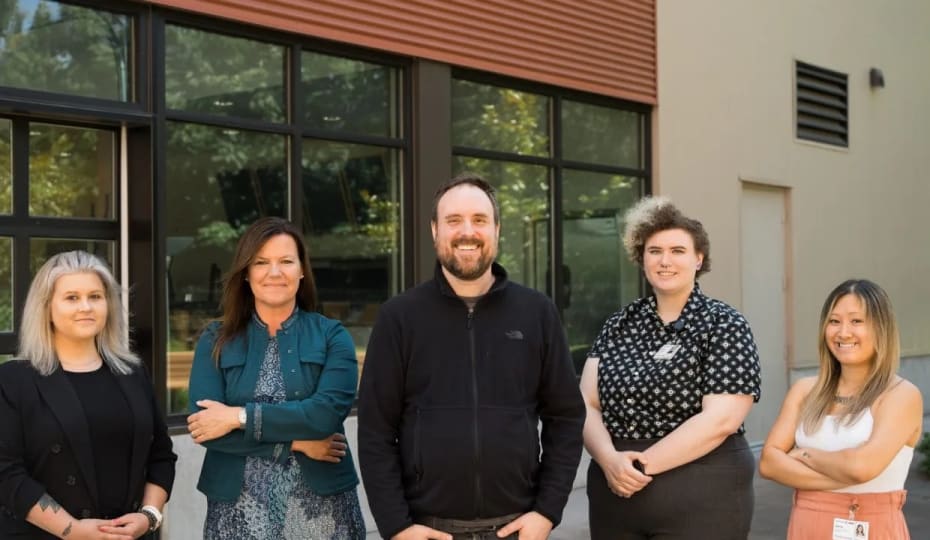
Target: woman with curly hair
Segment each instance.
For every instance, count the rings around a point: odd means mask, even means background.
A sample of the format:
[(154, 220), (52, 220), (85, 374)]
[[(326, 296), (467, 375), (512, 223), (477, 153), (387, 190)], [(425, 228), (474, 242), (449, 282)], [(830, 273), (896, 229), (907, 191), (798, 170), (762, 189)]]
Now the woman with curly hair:
[(589, 520), (592, 540), (683, 538), (744, 539), (748, 536), (753, 506), (752, 480), (755, 460), (743, 435), (743, 420), (760, 396), (760, 367), (756, 346), (747, 320), (732, 307), (705, 295), (695, 279), (710, 270), (710, 244), (702, 223), (685, 216), (666, 198), (646, 198), (627, 212), (624, 243), (630, 258), (642, 268), (653, 293), (628, 305), (608, 318), (590, 351), (580, 381), (588, 412), (584, 429), (585, 446), (593, 458), (588, 473)]
[(875, 540), (907, 540), (909, 535), (902, 510), (905, 499), (904, 485), (916, 444), (921, 436), (923, 416), (922, 396), (916, 387), (896, 374), (899, 363), (899, 335), (890, 300), (885, 291), (869, 280), (847, 280), (835, 288), (826, 299), (821, 312), (819, 348), (820, 368), (818, 375), (799, 380), (788, 392), (781, 411), (765, 443), (760, 462), (760, 475), (796, 489), (787, 538), (794, 540), (827, 538), (839, 531)]

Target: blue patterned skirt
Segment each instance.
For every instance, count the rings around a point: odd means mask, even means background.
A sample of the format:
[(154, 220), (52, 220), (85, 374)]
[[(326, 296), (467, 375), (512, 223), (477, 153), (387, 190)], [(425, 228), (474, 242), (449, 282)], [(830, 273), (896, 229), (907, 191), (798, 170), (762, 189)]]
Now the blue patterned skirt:
[(285, 465), (264, 458), (247, 457), (242, 492), (235, 502), (208, 501), (208, 508), (204, 528), (204, 540), (364, 540), (366, 532), (360, 509), (356, 489), (329, 496), (315, 494), (305, 486), (298, 462), (292, 454)]

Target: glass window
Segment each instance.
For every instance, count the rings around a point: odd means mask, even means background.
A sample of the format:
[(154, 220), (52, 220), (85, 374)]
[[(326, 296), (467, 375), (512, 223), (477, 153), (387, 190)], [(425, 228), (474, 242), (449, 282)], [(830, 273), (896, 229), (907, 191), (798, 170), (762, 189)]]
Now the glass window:
[(12, 183), (12, 123), (7, 119), (0, 118), (0, 214), (12, 214), (12, 192), (13, 188)]
[(466, 171), (477, 172), (495, 187), (501, 212), (498, 262), (506, 269), (511, 280), (549, 293), (549, 221), (548, 168), (543, 166), (456, 156), (453, 162), (453, 175)]
[(30, 238), (30, 275), (34, 275), (42, 265), (52, 256), (58, 253), (76, 250), (83, 250), (98, 256), (108, 264), (113, 271), (115, 275), (119, 275), (114, 265), (115, 257), (116, 242), (103, 240), (89, 239), (42, 238)]
[(452, 95), (452, 145), (533, 156), (550, 156), (549, 122), (549, 99), (545, 96), (462, 80), (453, 80)]
[(127, 101), (133, 97), (130, 85), (132, 39), (132, 18), (126, 15), (47, 0), (8, 0), (3, 2), (0, 23), (0, 85), (21, 88), (107, 99)]
[(304, 51), (301, 58), (301, 85), (303, 100), (303, 123), (306, 127), (385, 137), (398, 136), (396, 104), (397, 69), (351, 59)]
[(13, 283), (12, 279), (13, 273), (13, 245), (12, 238), (8, 237), (0, 237), (0, 332), (12, 332), (14, 323), (13, 300)]
[(562, 133), (563, 159), (573, 161), (634, 168), (642, 167), (641, 135), (642, 114), (624, 110), (565, 100), (562, 103)]
[(29, 215), (64, 217), (114, 219), (115, 153), (115, 133), (111, 131), (44, 124), (30, 123), (29, 129)]
[(167, 135), (166, 206), (165, 222), (167, 263), (166, 280), (169, 310), (168, 377), (170, 414), (187, 410), (187, 382), (196, 336), (208, 319), (217, 316), (222, 274), (228, 269), (238, 237), (247, 226), (258, 218), (270, 215), (287, 216), (288, 182), (286, 155), (286, 136), (175, 122), (169, 122)]
[(302, 219), (322, 311), (326, 316), (341, 320), (353, 338), (359, 362), (363, 363), (368, 340), (379, 306), (400, 289), (399, 233), (400, 229), (400, 202), (399, 151), (395, 149), (330, 141), (304, 140), (302, 157), (303, 213)]
[(588, 350), (608, 315), (641, 295), (640, 270), (628, 258), (622, 244), (624, 213), (642, 196), (643, 182), (638, 178), (566, 169), (563, 173), (563, 213), (562, 220), (564, 277), (563, 319), (576, 369), (580, 374)]
[(166, 105), (171, 109), (276, 122), (282, 122), (286, 119), (284, 75), (285, 49), (280, 46), (173, 25), (166, 25), (165, 79)]

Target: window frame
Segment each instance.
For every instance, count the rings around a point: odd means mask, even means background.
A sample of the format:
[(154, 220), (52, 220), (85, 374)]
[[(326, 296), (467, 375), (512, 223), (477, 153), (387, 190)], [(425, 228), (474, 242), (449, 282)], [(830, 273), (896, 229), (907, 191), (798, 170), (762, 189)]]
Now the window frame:
[[(542, 95), (550, 99), (549, 123), (550, 157), (524, 155), (455, 145), (451, 145), (451, 155), (545, 166), (549, 168), (549, 207), (550, 247), (548, 288), (553, 292), (552, 297), (561, 315), (565, 307), (564, 288), (555, 285), (563, 283), (563, 246), (562, 207), (564, 171), (568, 169), (582, 171), (638, 177), (642, 179), (643, 187), (642, 196), (649, 196), (652, 192), (651, 106), (635, 102), (507, 77), (499, 75), (455, 67), (451, 72), (450, 85), (457, 79)], [(642, 115), (641, 138), (642, 167), (636, 168), (582, 162), (564, 159), (562, 155), (562, 127), (561, 106), (565, 100), (634, 112)], [(641, 277), (641, 293), (645, 291), (644, 281)]]
[[(316, 38), (214, 19), (195, 14), (156, 9), (151, 14), (151, 59), (153, 87), (153, 177), (151, 236), (154, 240), (149, 261), (139, 261), (151, 267), (151, 294), (142, 307), (153, 315), (143, 328), (135, 328), (147, 335), (145, 356), (152, 359), (154, 384), (160, 401), (167, 397), (167, 350), (169, 306), (165, 300), (167, 294), (164, 276), (166, 271), (166, 172), (167, 122), (184, 122), (283, 135), (287, 138), (288, 196), (288, 217), (303, 231), (302, 215), (301, 148), (305, 138), (384, 147), (399, 150), (399, 239), (399, 290), (413, 285), (413, 263), (408, 253), (415, 238), (410, 213), (412, 166), (411, 154), (412, 60), (353, 46), (323, 41)], [(281, 123), (167, 109), (165, 96), (166, 26), (171, 24), (283, 46), (285, 50), (284, 74), (286, 113)], [(396, 137), (382, 137), (302, 126), (300, 58), (304, 51), (313, 52), (379, 64), (396, 69), (395, 121), (399, 131)], [(168, 404), (163, 402), (171, 434), (186, 432), (186, 413), (167, 414)]]

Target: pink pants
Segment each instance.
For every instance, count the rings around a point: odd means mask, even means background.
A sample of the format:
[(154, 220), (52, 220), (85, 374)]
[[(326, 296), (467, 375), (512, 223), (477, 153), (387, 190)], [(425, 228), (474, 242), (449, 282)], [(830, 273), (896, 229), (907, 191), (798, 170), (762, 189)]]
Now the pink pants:
[(906, 490), (877, 493), (839, 493), (820, 491), (808, 491), (796, 490), (787, 533), (787, 540), (829, 540), (832, 536), (834, 518), (850, 519), (869, 522), (869, 540), (909, 540), (910, 537), (902, 510), (906, 497)]

